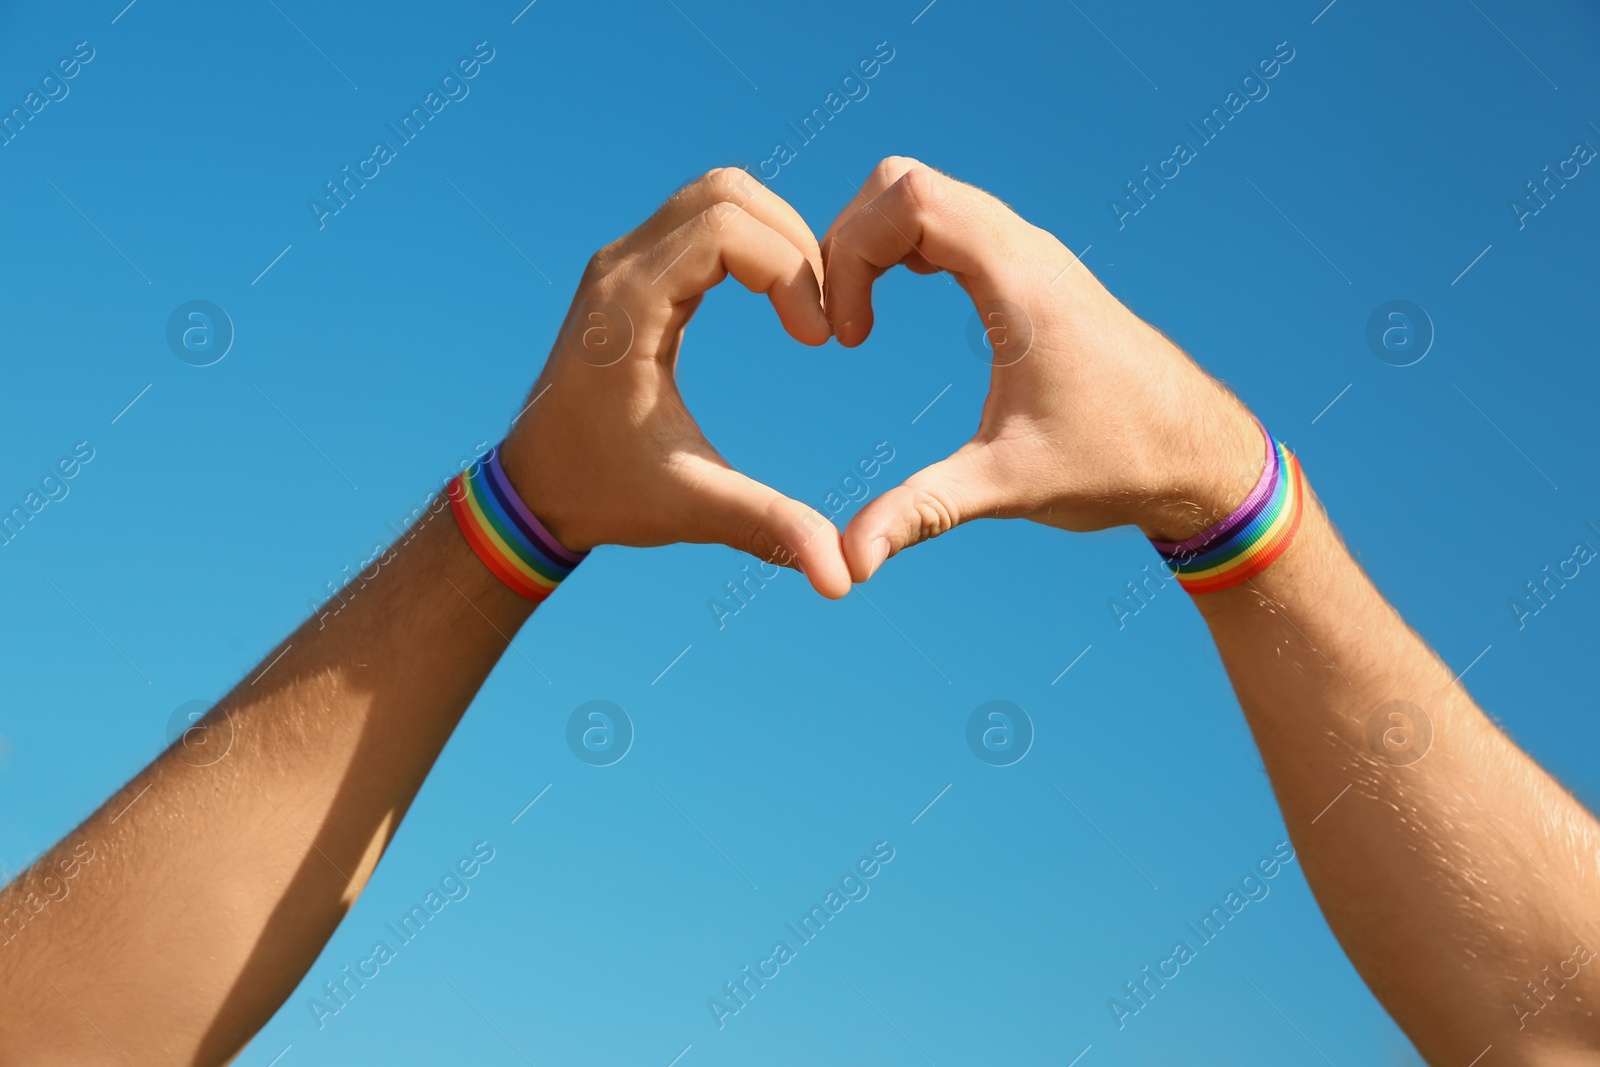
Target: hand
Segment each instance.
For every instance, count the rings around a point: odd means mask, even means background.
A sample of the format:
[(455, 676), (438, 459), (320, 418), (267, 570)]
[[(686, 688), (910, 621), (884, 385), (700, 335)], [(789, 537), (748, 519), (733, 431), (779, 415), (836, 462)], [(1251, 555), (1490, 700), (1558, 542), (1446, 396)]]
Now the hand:
[(599, 251), (589, 263), (549, 359), (501, 453), (508, 477), (556, 538), (577, 552), (605, 543), (644, 547), (678, 542), (723, 543), (769, 562), (799, 568), (821, 594), (835, 599), (849, 593), (850, 582), (838, 530), (815, 510), (733, 470), (704, 436), (676, 389), (674, 371), (685, 328), (706, 291), (730, 274), (751, 291), (768, 295), (786, 331), (805, 344), (822, 345), (831, 334), (821, 306), (821, 259), (816, 237), (794, 209), (739, 169), (714, 170), (673, 195), (645, 224)]
[(949, 458), (925, 468), (862, 508), (844, 531), (845, 552), (853, 579), (864, 582), (889, 555), (978, 517), (1021, 517), (1078, 532), (1132, 523), (1161, 540), (1179, 541), (1225, 517), (1247, 495), (1266, 461), (1262, 439), (1244, 406), (1166, 338), (1123, 307), (1056, 237), (1024, 221), (997, 199), (908, 158), (892, 157), (879, 164), (850, 205), (836, 219), (823, 240), (827, 315), (842, 345), (862, 344), (872, 328), (871, 286), (877, 277), (898, 263), (920, 274), (948, 270), (975, 303), (993, 347), (991, 386), (976, 435)]

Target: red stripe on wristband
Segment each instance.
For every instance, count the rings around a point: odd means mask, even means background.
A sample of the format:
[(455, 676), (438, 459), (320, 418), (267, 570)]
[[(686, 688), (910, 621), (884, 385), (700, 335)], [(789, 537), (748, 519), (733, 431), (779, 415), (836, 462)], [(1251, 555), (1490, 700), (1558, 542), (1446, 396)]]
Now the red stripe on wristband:
[(546, 599), (587, 554), (569, 551), (555, 539), (520, 498), (498, 463), (498, 447), (472, 467), (450, 481), (447, 492), (457, 524), (470, 548), (491, 572), (518, 595), (538, 603)]

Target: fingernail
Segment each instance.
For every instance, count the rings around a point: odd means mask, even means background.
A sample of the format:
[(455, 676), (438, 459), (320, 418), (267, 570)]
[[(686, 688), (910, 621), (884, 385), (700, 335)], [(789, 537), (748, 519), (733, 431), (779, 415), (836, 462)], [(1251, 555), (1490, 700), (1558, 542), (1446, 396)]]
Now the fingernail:
[(880, 537), (872, 542), (869, 549), (869, 561), (868, 578), (872, 576), (890, 554), (891, 546), (890, 541), (885, 537)]

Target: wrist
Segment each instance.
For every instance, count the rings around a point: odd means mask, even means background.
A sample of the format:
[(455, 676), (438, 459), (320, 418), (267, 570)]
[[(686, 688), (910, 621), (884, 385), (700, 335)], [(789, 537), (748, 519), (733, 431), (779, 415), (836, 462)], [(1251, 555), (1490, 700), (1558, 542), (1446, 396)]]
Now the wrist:
[(558, 542), (576, 552), (585, 552), (594, 547), (593, 543), (583, 543), (580, 535), (581, 521), (563, 502), (567, 496), (530, 456), (531, 450), (514, 445), (510, 437), (500, 447), (499, 456), (503, 470), (516, 492)]
[(1255, 426), (1265, 457), (1262, 472), (1242, 503), (1218, 521), (1206, 523), (1201, 530), (1181, 541), (1155, 539), (1153, 546), (1184, 589), (1192, 595), (1215, 593), (1246, 583), (1272, 566), (1294, 541), (1302, 521), (1306, 491), (1304, 477), (1297, 458), (1257, 421)]
[(538, 406), (516, 424), (497, 448), (498, 459), (513, 488), (552, 537), (562, 546), (575, 553), (586, 553), (602, 542), (592, 517), (596, 496), (595, 485), (581, 472), (582, 444), (573, 452), (575, 434), (558, 430), (556, 426), (573, 424), (564, 404), (565, 396), (549, 395), (558, 392), (540, 380), (534, 388)]
[[(443, 517), (429, 524), (431, 528), (420, 532), (419, 541), (426, 539), (426, 555), (432, 559), (432, 568), (444, 578), (453, 591), (441, 600), (453, 607), (446, 617), (452, 620), (466, 617), (471, 625), (482, 626), (485, 621), (503, 636), (515, 634), (532, 614), (537, 604), (514, 591), (488, 568), (467, 539), (454, 516), (450, 490), (447, 486), (439, 502)], [(465, 615), (455, 611), (457, 607), (466, 608)]]
[(582, 561), (586, 553), (572, 551), (556, 537), (528, 505), (502, 465), (498, 447), (452, 481), (447, 492), (462, 537), (489, 572), (517, 594), (535, 603), (543, 602)]
[(1155, 492), (1133, 521), (1149, 539), (1160, 542), (1181, 542), (1223, 521), (1244, 502), (1261, 477), (1268, 458), (1268, 446), (1258, 423), (1242, 405), (1230, 397), (1215, 411), (1194, 419), (1175, 440), (1179, 443), (1170, 451), (1169, 474), (1157, 483), (1166, 487)]

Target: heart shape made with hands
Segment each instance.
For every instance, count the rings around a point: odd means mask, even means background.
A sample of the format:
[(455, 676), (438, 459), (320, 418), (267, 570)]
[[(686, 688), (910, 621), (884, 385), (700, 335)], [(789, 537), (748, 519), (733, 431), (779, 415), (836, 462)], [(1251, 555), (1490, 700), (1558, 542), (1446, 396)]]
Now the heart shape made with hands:
[[(800, 569), (821, 594), (836, 599), (873, 574), (888, 556), (976, 517), (1025, 517), (1074, 531), (1132, 523), (1167, 539), (1191, 528), (1200, 506), (1254, 480), (1260, 441), (1241, 404), (1161, 335), (1124, 308), (1057, 238), (1021, 219), (999, 200), (906, 157), (882, 161), (819, 241), (796, 210), (741, 169), (718, 169), (675, 193), (649, 220), (592, 257), (547, 363), (501, 452), (507, 473), (555, 536), (574, 551), (608, 543), (643, 547), (678, 542), (723, 543), (769, 562)], [(675, 387), (674, 372), (685, 329), (706, 291), (730, 275), (751, 291), (767, 294), (786, 332), (804, 344), (859, 346), (873, 329), (872, 284), (896, 264), (921, 274), (948, 272), (973, 300), (993, 352), (991, 382), (976, 435), (955, 452), (865, 504), (841, 533), (817, 511), (734, 469), (706, 439)], [(1244, 458), (1197, 479), (1193, 457), (1208, 450)]]

